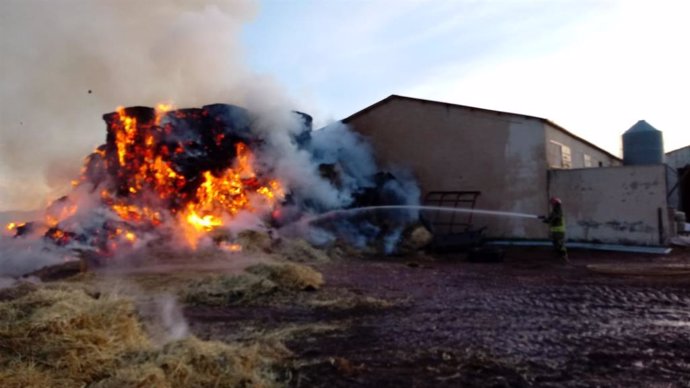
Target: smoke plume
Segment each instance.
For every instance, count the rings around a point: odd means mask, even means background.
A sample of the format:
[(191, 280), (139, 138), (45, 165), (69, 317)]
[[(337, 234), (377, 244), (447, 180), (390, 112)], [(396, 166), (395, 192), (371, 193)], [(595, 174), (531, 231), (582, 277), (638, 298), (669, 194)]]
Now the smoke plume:
[[(339, 209), (383, 205), (417, 205), (419, 194), (414, 178), (378, 170), (370, 147), (363, 138), (339, 122), (313, 131), (311, 115), (295, 111), (296, 105), (270, 77), (258, 76), (244, 66), (239, 36), (242, 24), (252, 18), (257, 10), (250, 1), (194, 0), (143, 1), (125, 0), (7, 0), (0, 3), (1, 94), (0, 109), (0, 210), (36, 207), (63, 194), (69, 194), (47, 206), (43, 221), (8, 226), (14, 236), (0, 242), (0, 275), (16, 276), (64, 259), (73, 252), (98, 263), (127, 251), (123, 246), (136, 250), (159, 238), (171, 242), (192, 236), (185, 244), (196, 250), (197, 242), (230, 243), (238, 230), (290, 225), (306, 214), (320, 214)], [(312, 242), (321, 243), (342, 239), (362, 248), (376, 242), (385, 253), (392, 253), (405, 227), (416, 219), (416, 213), (387, 211), (324, 220), (304, 231)], [(257, 165), (242, 170), (240, 150), (249, 147)], [(263, 202), (264, 207), (233, 201), (246, 193)], [(159, 102), (172, 102), (175, 106), (195, 109), (153, 109)], [(221, 223), (229, 234), (210, 236), (208, 232)], [(70, 180), (77, 177), (82, 164), (85, 170), (70, 192)], [(189, 225), (203, 228), (200, 236)]]
[(270, 79), (258, 77), (245, 67), (239, 36), (243, 23), (251, 20), (257, 12), (256, 3), (246, 0), (156, 0), (148, 1), (126, 0), (5, 0), (0, 3), (0, 85), (0, 210), (32, 209), (43, 205), (48, 198), (64, 193), (71, 179), (78, 175), (81, 159), (104, 140), (101, 114), (119, 106), (150, 105), (169, 100), (179, 106), (198, 106), (212, 102), (227, 102), (252, 107), (268, 100), (275, 106), (288, 106), (288, 100)]

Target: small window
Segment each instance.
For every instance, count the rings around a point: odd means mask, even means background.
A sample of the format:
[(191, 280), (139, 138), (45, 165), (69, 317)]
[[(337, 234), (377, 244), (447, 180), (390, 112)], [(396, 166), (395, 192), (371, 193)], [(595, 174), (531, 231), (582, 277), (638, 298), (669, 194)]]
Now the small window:
[(571, 151), (570, 147), (555, 141), (550, 141), (547, 147), (547, 159), (548, 163), (551, 168), (572, 168), (572, 162)]
[(565, 168), (572, 168), (572, 163), (571, 152), (570, 147), (563, 145), (561, 145), (562, 161), (562, 167)]
[(584, 155), (583, 153), (583, 161), (584, 167), (593, 167), (593, 165), (591, 155), (585, 153)]
[(554, 142), (550, 142), (547, 147), (547, 160), (550, 168), (562, 168), (562, 162), (561, 149), (560, 145)]

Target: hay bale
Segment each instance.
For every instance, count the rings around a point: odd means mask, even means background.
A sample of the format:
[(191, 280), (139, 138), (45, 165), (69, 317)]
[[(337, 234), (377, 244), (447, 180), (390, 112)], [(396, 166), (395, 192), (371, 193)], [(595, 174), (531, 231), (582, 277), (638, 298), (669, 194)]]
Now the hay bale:
[(429, 246), (433, 239), (433, 235), (425, 226), (418, 224), (413, 226), (406, 228), (397, 246), (399, 254), (413, 254)]
[(276, 263), (272, 264), (259, 264), (248, 267), (246, 271), (250, 273), (267, 279), (277, 284), (279, 288), (289, 290), (305, 290), (310, 291), (319, 289), (324, 283), (322, 274), (308, 266), (294, 263)]
[(78, 275), (86, 270), (86, 262), (82, 260), (73, 260), (62, 263), (43, 267), (27, 275), (30, 276), (34, 276), (45, 282), (50, 281), (54, 281), (69, 278)]
[(412, 229), (407, 238), (407, 244), (413, 249), (421, 249), (432, 243), (433, 237), (432, 233), (428, 229), (422, 225), (418, 225)]

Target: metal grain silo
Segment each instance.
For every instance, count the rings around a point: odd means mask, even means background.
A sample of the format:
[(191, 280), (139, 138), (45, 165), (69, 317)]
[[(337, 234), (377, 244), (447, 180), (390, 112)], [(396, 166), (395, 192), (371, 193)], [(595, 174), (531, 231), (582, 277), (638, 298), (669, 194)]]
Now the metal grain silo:
[(662, 164), (664, 161), (664, 156), (663, 137), (662, 132), (658, 130), (645, 121), (640, 120), (622, 135), (623, 149), (623, 161), (624, 165), (645, 165)]

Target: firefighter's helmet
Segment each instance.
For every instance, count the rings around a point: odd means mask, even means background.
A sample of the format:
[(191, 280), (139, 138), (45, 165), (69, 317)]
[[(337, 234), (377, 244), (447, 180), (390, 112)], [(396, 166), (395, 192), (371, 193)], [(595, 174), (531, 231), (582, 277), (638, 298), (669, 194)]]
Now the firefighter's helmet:
[(560, 198), (556, 197), (552, 197), (550, 200), (551, 205), (554, 205), (561, 204), (561, 202)]

